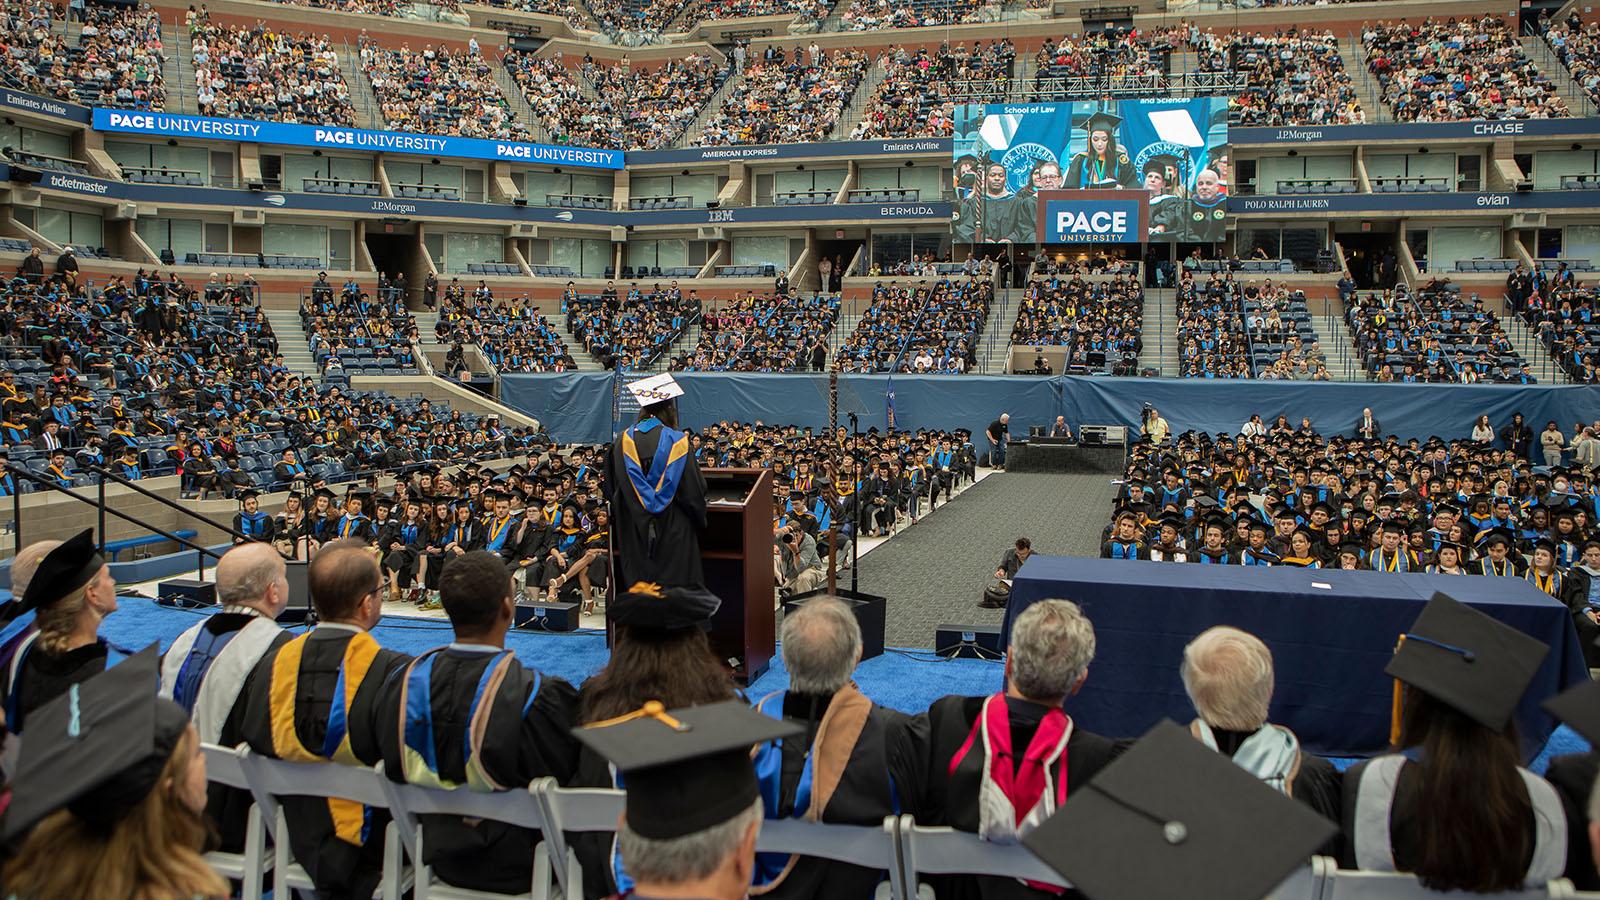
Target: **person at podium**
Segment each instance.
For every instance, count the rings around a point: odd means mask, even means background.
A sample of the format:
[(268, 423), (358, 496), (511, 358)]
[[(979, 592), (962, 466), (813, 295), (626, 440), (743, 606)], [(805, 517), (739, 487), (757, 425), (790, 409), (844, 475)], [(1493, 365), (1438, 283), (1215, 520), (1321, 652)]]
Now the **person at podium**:
[(691, 451), (688, 435), (679, 430), (675, 398), (685, 393), (668, 373), (633, 382), (627, 386), (642, 406), (637, 423), (623, 430), (613, 444), (606, 481), (612, 491), (613, 541), (619, 585), (650, 584), (709, 618), (720, 605), (720, 600), (705, 587), (699, 537), (707, 522), (706, 482)]

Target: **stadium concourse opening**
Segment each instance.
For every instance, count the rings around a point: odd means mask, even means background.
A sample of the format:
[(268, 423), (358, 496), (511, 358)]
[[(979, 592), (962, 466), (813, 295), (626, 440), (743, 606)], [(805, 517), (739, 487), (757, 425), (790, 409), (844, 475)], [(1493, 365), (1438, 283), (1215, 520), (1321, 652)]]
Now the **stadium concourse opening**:
[[(365, 239), (365, 244), (376, 271), (392, 276), (399, 272), (410, 273), (425, 269), (420, 258), (421, 247), (416, 234), (416, 225), (410, 223), (402, 224), (386, 222), (378, 225), (370, 224)], [(435, 265), (442, 268), (443, 260), (435, 260)]]

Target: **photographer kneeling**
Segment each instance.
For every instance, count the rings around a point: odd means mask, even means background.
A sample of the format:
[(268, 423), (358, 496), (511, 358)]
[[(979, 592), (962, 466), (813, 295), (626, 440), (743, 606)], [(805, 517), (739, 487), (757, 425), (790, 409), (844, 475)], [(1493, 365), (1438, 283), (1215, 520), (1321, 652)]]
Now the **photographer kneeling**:
[(827, 576), (826, 566), (819, 556), (815, 539), (808, 533), (800, 522), (796, 521), (788, 524), (778, 530), (774, 548), (775, 579), (781, 593), (787, 595), (802, 593), (815, 589), (823, 584)]

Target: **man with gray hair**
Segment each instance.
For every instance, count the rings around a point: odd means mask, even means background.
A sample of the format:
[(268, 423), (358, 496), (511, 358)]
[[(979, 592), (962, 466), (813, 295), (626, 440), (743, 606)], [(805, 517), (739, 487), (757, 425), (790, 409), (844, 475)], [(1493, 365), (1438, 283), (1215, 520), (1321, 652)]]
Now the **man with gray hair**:
[(1198, 715), (1190, 726), (1191, 733), (1209, 748), (1227, 756), (1269, 786), (1300, 801), (1332, 821), (1339, 822), (1342, 812), (1339, 774), (1329, 761), (1301, 752), (1297, 737), (1288, 728), (1267, 722), (1274, 688), (1274, 669), (1271, 651), (1260, 639), (1235, 627), (1217, 626), (1204, 631), (1185, 647), (1180, 673), (1186, 691)]
[[(920, 770), (919, 793), (909, 805), (919, 824), (949, 825), (996, 843), (1012, 844), (1050, 817), (1071, 794), (1111, 762), (1116, 746), (1107, 738), (1075, 727), (1062, 705), (1083, 686), (1095, 649), (1094, 627), (1076, 604), (1063, 600), (1043, 600), (1030, 605), (1015, 621), (1005, 665), (1005, 690), (987, 697), (950, 696), (935, 701), (926, 713), (912, 718), (910, 738)], [(987, 897), (1050, 896), (1010, 879), (964, 876), (953, 880), (976, 885), (953, 884), (936, 892)]]
[[(895, 798), (909, 790), (916, 773), (905, 742), (908, 716), (870, 702), (851, 680), (862, 653), (861, 629), (851, 608), (834, 596), (811, 598), (783, 618), (780, 652), (790, 680), (788, 689), (767, 694), (755, 706), (763, 713), (803, 727), (806, 737), (763, 744), (755, 759), (765, 798), (776, 799), (764, 812), (768, 819), (795, 818), (838, 824), (875, 826), (900, 811)], [(767, 897), (798, 898), (870, 897), (884, 872), (815, 858), (766, 854), (758, 857), (753, 884)], [(808, 770), (811, 784), (801, 789)]]
[(62, 544), (61, 540), (46, 540), (33, 543), (23, 548), (13, 559), (10, 569), (10, 600), (0, 606), (0, 671), (7, 670), (19, 647), (36, 631), (34, 610), (23, 606), (22, 599), (44, 557)]
[[(215, 569), (216, 593), (222, 609), (179, 635), (162, 659), (160, 695), (176, 702), (190, 712), (200, 740), (232, 748), (243, 741), (241, 730), (252, 673), (263, 656), (292, 638), (275, 621), (288, 605), (287, 565), (272, 543), (240, 543), (224, 554)], [(223, 851), (234, 852), (243, 847), (249, 793), (212, 785), (208, 810), (218, 825)]]

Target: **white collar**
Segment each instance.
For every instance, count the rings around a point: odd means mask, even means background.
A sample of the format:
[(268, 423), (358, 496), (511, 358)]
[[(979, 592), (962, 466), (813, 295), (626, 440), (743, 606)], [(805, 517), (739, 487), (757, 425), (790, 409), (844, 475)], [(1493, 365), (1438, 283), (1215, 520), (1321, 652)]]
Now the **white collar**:
[(338, 622), (328, 622), (324, 621), (317, 624), (314, 629), (315, 631), (328, 630), (341, 631), (353, 633), (359, 633), (363, 631), (360, 627), (346, 623)]
[(494, 654), (500, 653), (505, 648), (490, 645), (472, 642), (464, 642), (456, 641), (448, 645), (448, 649), (456, 651), (473, 653)]

